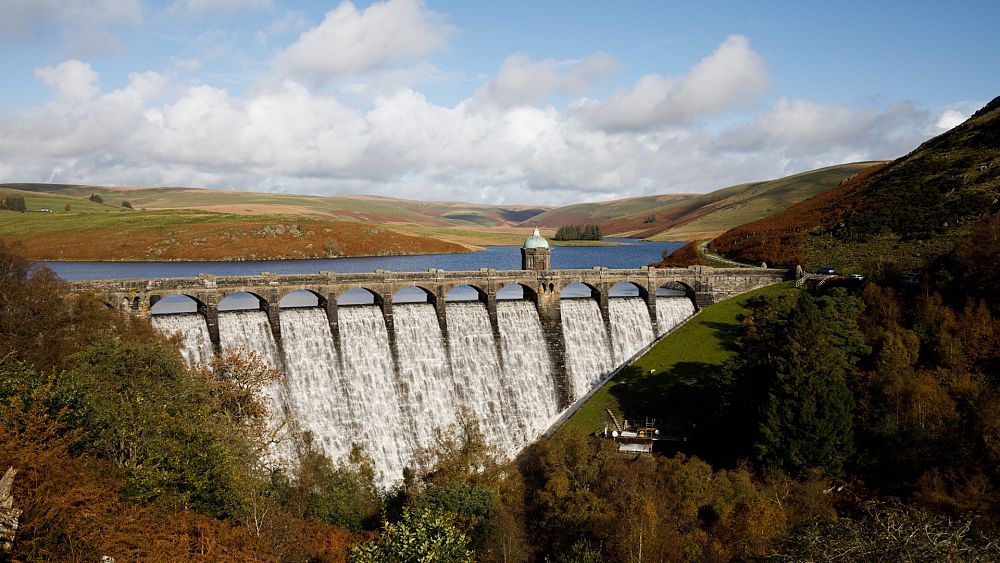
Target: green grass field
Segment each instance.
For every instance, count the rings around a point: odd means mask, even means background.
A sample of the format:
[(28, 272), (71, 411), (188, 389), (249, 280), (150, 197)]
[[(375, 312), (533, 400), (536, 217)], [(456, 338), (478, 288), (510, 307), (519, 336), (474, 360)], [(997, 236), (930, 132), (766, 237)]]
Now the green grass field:
[(764, 294), (777, 295), (795, 290), (791, 282), (785, 282), (753, 291), (706, 307), (684, 325), (664, 338), (645, 354), (595, 393), (556, 433), (588, 434), (600, 430), (610, 423), (605, 409), (610, 408), (620, 420), (624, 415), (645, 416), (643, 412), (623, 412), (622, 405), (649, 405), (664, 401), (666, 397), (655, 395), (655, 391), (668, 392), (675, 384), (686, 385), (700, 384), (697, 380), (703, 376), (706, 369), (721, 367), (733, 353), (731, 346), (739, 322), (736, 317), (746, 311), (740, 304), (749, 297)]

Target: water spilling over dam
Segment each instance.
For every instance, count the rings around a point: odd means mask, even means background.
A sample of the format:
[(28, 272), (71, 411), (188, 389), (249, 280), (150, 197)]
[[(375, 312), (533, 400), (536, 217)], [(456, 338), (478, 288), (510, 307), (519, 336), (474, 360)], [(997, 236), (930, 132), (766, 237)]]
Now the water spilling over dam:
[[(372, 457), (383, 485), (399, 479), (418, 451), (434, 447), (436, 429), (445, 429), (465, 414), (477, 422), (486, 440), (508, 457), (550, 429), (620, 366), (696, 311), (696, 307), (783, 279), (784, 271), (699, 268), (671, 270), (492, 271), (454, 273), (434, 271), (423, 274), (333, 274), (226, 278), (210, 277), (77, 283), (80, 290), (103, 291), (108, 301), (136, 314), (152, 314), (154, 324), (165, 333), (180, 333), (183, 357), (190, 363), (204, 363), (225, 350), (249, 349), (285, 373), (282, 381), (266, 390), (273, 412), (290, 415), (334, 461), (344, 459), (356, 443)], [(183, 313), (158, 314), (159, 305), (173, 297), (182, 296), (191, 306)], [(248, 302), (234, 309), (224, 303), (241, 294)], [(366, 296), (359, 304), (344, 298), (355, 290)], [(291, 447), (282, 447), (277, 455), (291, 455)], [(306, 302), (294, 302), (294, 296), (307, 296)]]

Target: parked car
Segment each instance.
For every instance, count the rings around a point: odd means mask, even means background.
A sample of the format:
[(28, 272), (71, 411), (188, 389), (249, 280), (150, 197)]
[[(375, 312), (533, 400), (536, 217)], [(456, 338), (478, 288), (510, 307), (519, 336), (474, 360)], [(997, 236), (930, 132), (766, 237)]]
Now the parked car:
[(821, 267), (816, 270), (816, 273), (822, 275), (837, 275), (837, 271), (833, 268), (829, 267)]

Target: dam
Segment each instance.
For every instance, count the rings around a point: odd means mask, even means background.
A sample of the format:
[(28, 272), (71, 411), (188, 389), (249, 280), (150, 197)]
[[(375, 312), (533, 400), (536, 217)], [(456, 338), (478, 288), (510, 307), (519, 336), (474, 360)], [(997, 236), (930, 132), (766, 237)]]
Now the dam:
[[(162, 332), (182, 334), (182, 354), (189, 363), (206, 363), (223, 349), (250, 349), (285, 374), (282, 381), (267, 391), (273, 411), (292, 415), (331, 459), (343, 460), (357, 442), (372, 458), (383, 485), (398, 480), (416, 452), (434, 446), (435, 430), (453, 424), (463, 412), (477, 421), (487, 442), (509, 457), (543, 434), (561, 417), (575, 409), (617, 369), (705, 305), (786, 279), (786, 270), (759, 268), (714, 268), (698, 266), (672, 269), (506, 270), (350, 273), (237, 276), (202, 275), (190, 278), (130, 279), (73, 282), (74, 291), (97, 293), (122, 312), (149, 317)], [(158, 302), (186, 295), (190, 312), (158, 314)], [(228, 305), (235, 294), (244, 297), (243, 306)]]

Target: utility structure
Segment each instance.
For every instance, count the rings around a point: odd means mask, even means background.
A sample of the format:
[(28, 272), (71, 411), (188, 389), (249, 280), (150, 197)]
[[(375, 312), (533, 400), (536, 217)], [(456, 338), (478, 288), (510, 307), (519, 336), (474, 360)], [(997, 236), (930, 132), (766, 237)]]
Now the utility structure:
[(539, 228), (535, 228), (531, 236), (527, 238), (521, 250), (522, 260), (522, 270), (551, 270), (551, 249), (546, 239), (540, 235)]

